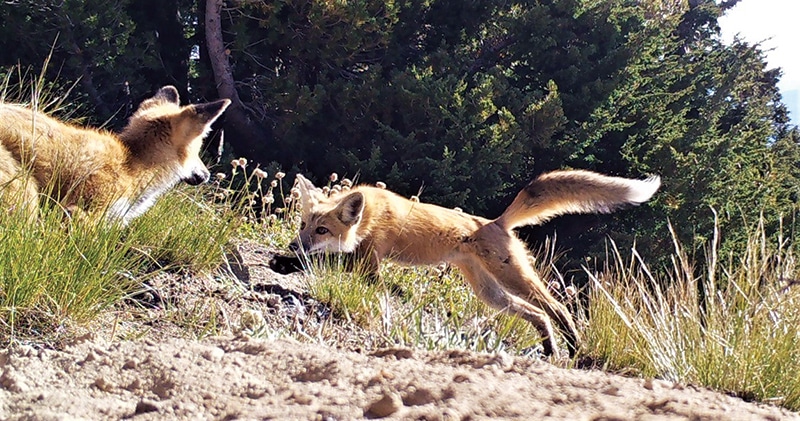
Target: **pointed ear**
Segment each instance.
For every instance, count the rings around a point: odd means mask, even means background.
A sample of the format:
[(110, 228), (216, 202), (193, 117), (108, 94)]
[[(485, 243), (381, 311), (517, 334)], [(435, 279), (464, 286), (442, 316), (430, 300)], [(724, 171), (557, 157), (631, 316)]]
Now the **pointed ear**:
[(173, 86), (167, 86), (161, 87), (151, 99), (156, 100), (159, 102), (167, 102), (179, 105), (180, 103), (178, 90)]
[(175, 106), (179, 106), (179, 94), (177, 90), (174, 86), (165, 86), (160, 89), (151, 97), (142, 101), (136, 111), (139, 112), (144, 111), (154, 107), (166, 104), (171, 104)]
[(301, 193), (318, 190), (318, 188), (309, 180), (300, 174), (297, 174), (295, 182), (297, 186), (301, 191)]
[(206, 124), (211, 124), (218, 118), (231, 103), (230, 99), (223, 99), (207, 103), (192, 105), (186, 108), (185, 112), (194, 112), (202, 122)]
[(300, 197), (303, 215), (308, 215), (312, 211), (313, 207), (317, 205), (324, 196), (319, 188), (315, 187), (313, 183), (300, 174), (296, 174), (295, 184), (300, 191)]
[(341, 222), (348, 226), (352, 226), (360, 222), (365, 204), (365, 196), (360, 192), (353, 192), (343, 198), (336, 208), (336, 212)]

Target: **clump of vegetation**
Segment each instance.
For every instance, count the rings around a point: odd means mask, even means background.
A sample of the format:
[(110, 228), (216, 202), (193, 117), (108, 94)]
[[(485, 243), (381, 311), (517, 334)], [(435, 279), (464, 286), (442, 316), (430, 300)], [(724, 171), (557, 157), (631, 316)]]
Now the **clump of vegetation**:
[(800, 368), (800, 288), (796, 287), (796, 260), (788, 239), (778, 238), (774, 243), (768, 240), (763, 219), (749, 234), (746, 248), (740, 253), (719, 254), (719, 230), (709, 242), (706, 262), (692, 262), (676, 239), (672, 258), (673, 266), (665, 273), (654, 272), (636, 253), (628, 260), (614, 247), (608, 264), (602, 272), (592, 272), (584, 323), (585, 352), (604, 362), (604, 368), (705, 386), (751, 399), (778, 404), (794, 410), (800, 409), (800, 381), (795, 374)]

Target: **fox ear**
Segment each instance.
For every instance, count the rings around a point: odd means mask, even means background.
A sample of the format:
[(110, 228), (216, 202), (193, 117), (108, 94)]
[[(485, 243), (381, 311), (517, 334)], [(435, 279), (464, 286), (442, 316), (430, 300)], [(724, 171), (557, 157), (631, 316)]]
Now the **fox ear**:
[(167, 104), (171, 104), (179, 106), (179, 94), (177, 89), (173, 86), (168, 85), (161, 88), (151, 97), (141, 102), (136, 112), (141, 112), (151, 108)]
[(300, 174), (297, 173), (295, 183), (302, 193), (318, 190), (318, 188), (309, 180)]
[(163, 87), (159, 89), (156, 93), (151, 99), (161, 102), (169, 102), (178, 105), (180, 104), (179, 95), (178, 90), (173, 86), (169, 85)]
[(364, 209), (365, 203), (364, 195), (360, 192), (355, 192), (344, 197), (337, 207), (337, 213), (341, 222), (348, 226), (352, 226), (359, 223)]
[(296, 174), (295, 184), (300, 191), (300, 198), (303, 215), (308, 215), (316, 204), (318, 204), (323, 195), (321, 189), (317, 188), (312, 182), (300, 174)]
[(203, 123), (210, 124), (214, 122), (225, 110), (229, 106), (231, 102), (228, 98), (202, 104), (191, 105), (189, 108), (198, 116)]

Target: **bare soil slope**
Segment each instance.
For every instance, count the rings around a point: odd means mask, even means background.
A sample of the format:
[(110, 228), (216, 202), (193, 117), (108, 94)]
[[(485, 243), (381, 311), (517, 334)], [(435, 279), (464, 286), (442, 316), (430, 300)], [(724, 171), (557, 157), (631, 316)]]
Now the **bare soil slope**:
[[(800, 419), (797, 414), (775, 407), (755, 404), (704, 389), (657, 380), (628, 378), (602, 372), (560, 368), (534, 359), (459, 351), (429, 352), (400, 348), (355, 352), (351, 343), (335, 348), (283, 339), (257, 340), (233, 333), (236, 329), (199, 341), (184, 338), (169, 322), (147, 320), (148, 331), (139, 340), (122, 340), (108, 330), (133, 331), (134, 320), (110, 322), (59, 350), (18, 344), (0, 353), (0, 420), (132, 419), (136, 420), (211, 419), (302, 419), (341, 420), (367, 418), (408, 419), (472, 419), (665, 420), (682, 419), (703, 420)], [(197, 308), (198, 302), (213, 303), (217, 313), (231, 323), (258, 304), (285, 323), (267, 321), (278, 330), (298, 324), (298, 312), (305, 313), (303, 329), (311, 329), (313, 308), (285, 303), (306, 301), (295, 278), (277, 277), (262, 266), (268, 252), (251, 244), (240, 247), (242, 265), (233, 269), (249, 287), (237, 293), (222, 291), (213, 279), (172, 279), (159, 286), (173, 305)], [(292, 281), (286, 285), (275, 285), (275, 281)]]

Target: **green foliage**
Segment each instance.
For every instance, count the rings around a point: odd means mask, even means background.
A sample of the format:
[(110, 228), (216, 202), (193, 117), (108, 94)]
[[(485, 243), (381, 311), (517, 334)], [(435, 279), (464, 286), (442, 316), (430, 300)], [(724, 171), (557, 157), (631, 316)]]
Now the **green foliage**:
[(18, 65), (40, 69), (47, 57), (51, 66), (45, 66), (48, 80), (62, 80), (75, 81), (77, 88), (71, 99), (93, 111), (91, 118), (96, 125), (110, 121), (114, 127), (121, 126), (142, 97), (167, 84), (176, 84), (181, 90), (187, 85), (189, 52), (191, 48), (182, 28), (187, 22), (178, 21), (178, 9), (190, 10), (191, 2), (180, 0), (163, 2), (118, 0), (110, 2), (91, 0), (87, 1), (57, 1), (9, 2), (0, 9), (0, 20), (4, 23), (0, 29), (0, 66)]
[(319, 177), (330, 172), (343, 172), (369, 180), (382, 180), (408, 196), (421, 190), (445, 206), (461, 206), (473, 212), (498, 213), (503, 209), (497, 202), (511, 194), (536, 171), (557, 167), (581, 148), (571, 139), (559, 139), (579, 114), (586, 115), (592, 102), (586, 97), (612, 89), (614, 73), (625, 64), (624, 37), (636, 24), (618, 21), (608, 23), (611, 11), (606, 7), (584, 8), (576, 1), (514, 5), (493, 1), (472, 2), (458, 7), (459, 14), (441, 12), (449, 8), (449, 1), (388, 3), (364, 0), (351, 3), (292, 1), (245, 5), (235, 11), (229, 23), (238, 35), (231, 53), (239, 69), (263, 68), (257, 73), (240, 73), (245, 97), (258, 116), (271, 123), (276, 140), (275, 155), (286, 167), (296, 166)]
[[(251, 121), (263, 130), (256, 136), (228, 121), (227, 147), (263, 145), (261, 155), (246, 156), (252, 161), (302, 172), (317, 180), (333, 172), (370, 182), (383, 181), (403, 195), (421, 194), (424, 200), (489, 216), (498, 215), (518, 188), (543, 171), (565, 167), (585, 168), (623, 176), (662, 175), (665, 185), (650, 205), (604, 217), (564, 218), (529, 233), (536, 241), (557, 231), (570, 259), (601, 254), (598, 249), (607, 234), (629, 246), (637, 237), (643, 250), (661, 250), (667, 241), (666, 217), (676, 222), (679, 237), (687, 244), (713, 224), (709, 205), (720, 211), (726, 234), (725, 248), (744, 245), (740, 219), (750, 223), (763, 211), (770, 215), (792, 215), (797, 205), (798, 133), (789, 126), (776, 86), (780, 72), (766, 69), (760, 47), (737, 42), (725, 46), (718, 41), (716, 19), (737, 1), (666, 2), (569, 0), (519, 2), (432, 0), (376, 1), (281, 0), (230, 3), (222, 14), (226, 53), (241, 100)], [(204, 4), (179, 0), (155, 3), (120, 0), (111, 6), (102, 2), (12, 2), (0, 11), (0, 64), (40, 65), (49, 54), (48, 81), (56, 74), (75, 82), (77, 99), (95, 120), (119, 128), (140, 97), (169, 82), (197, 97), (215, 98), (216, 83), (204, 45)]]

